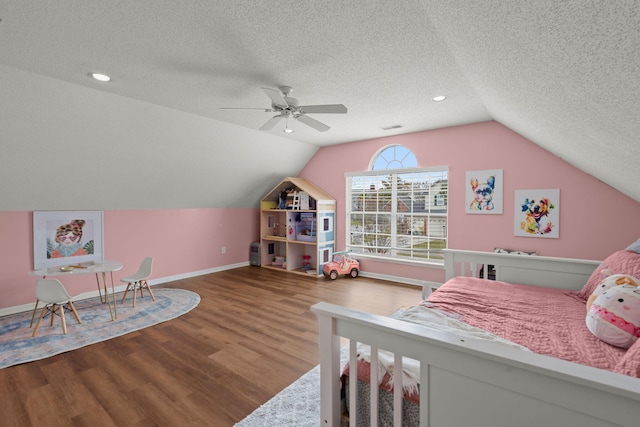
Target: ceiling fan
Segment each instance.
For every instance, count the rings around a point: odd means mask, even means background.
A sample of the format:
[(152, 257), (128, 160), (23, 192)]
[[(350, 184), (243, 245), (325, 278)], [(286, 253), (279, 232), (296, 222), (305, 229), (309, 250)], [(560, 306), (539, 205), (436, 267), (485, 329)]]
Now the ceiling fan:
[(344, 105), (340, 104), (316, 105), (300, 106), (297, 99), (290, 97), (293, 88), (289, 86), (282, 86), (278, 90), (269, 88), (261, 88), (271, 100), (271, 108), (221, 108), (231, 110), (261, 110), (267, 112), (273, 112), (277, 113), (262, 126), (259, 130), (271, 130), (283, 119), (295, 119), (321, 132), (329, 130), (329, 126), (310, 117), (306, 114), (343, 114), (347, 113), (347, 109)]

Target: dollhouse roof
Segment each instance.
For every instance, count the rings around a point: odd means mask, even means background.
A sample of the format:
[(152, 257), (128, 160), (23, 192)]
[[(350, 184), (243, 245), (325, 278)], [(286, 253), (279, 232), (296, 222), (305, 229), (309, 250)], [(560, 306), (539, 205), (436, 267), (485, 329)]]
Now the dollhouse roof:
[(277, 200), (279, 193), (289, 188), (293, 188), (297, 191), (301, 191), (305, 192), (314, 199), (319, 202), (328, 203), (335, 202), (335, 199), (316, 185), (306, 179), (293, 177), (287, 177), (280, 182), (276, 187), (263, 198), (263, 200)]

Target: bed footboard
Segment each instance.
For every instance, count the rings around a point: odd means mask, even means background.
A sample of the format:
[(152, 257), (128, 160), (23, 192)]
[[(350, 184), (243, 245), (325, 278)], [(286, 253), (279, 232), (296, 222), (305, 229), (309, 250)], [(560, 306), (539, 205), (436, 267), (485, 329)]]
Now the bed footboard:
[[(343, 338), (393, 352), (397, 364), (403, 355), (420, 361), (420, 426), (438, 427), (459, 426), (511, 426), (534, 427), (544, 426), (591, 427), (614, 426), (637, 427), (640, 416), (640, 379), (634, 378), (486, 342), (466, 341), (453, 335), (386, 317), (374, 315), (323, 302), (310, 308), (318, 318), (321, 359), (321, 425), (339, 427), (341, 418), (339, 381), (340, 371), (340, 345)], [(403, 389), (396, 381), (402, 376), (394, 376), (396, 390)], [(351, 359), (355, 358), (355, 351), (351, 350)], [(351, 364), (351, 372), (356, 371), (355, 366)], [(371, 420), (373, 425), (377, 425), (377, 420)], [(397, 417), (394, 425), (400, 425)]]

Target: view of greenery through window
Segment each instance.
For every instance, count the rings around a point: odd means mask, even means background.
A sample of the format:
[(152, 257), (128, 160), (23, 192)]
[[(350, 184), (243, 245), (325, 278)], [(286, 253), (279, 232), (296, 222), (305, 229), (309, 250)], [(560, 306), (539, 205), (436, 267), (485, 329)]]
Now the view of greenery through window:
[[(384, 170), (353, 174), (347, 174), (347, 221), (349, 232), (347, 239), (347, 249), (353, 252), (400, 259), (408, 259), (433, 262), (443, 262), (443, 250), (447, 245), (448, 170), (444, 168), (412, 168), (410, 169)], [(380, 153), (380, 157), (390, 148), (399, 147), (393, 146)]]

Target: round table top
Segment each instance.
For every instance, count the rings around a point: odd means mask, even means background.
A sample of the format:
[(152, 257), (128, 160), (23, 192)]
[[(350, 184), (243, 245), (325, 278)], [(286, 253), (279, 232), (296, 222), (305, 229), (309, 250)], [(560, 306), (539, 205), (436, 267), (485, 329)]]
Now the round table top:
[(123, 264), (119, 261), (113, 260), (106, 260), (102, 261), (97, 261), (89, 263), (72, 264), (64, 266), (59, 266), (51, 267), (44, 269), (32, 270), (29, 275), (38, 276), (60, 276), (71, 275), (86, 274), (104, 272), (110, 272), (117, 271), (123, 268)]

